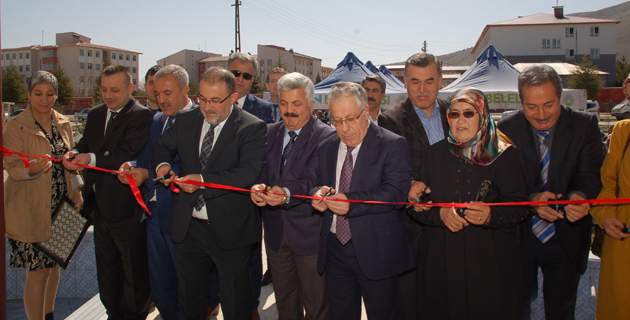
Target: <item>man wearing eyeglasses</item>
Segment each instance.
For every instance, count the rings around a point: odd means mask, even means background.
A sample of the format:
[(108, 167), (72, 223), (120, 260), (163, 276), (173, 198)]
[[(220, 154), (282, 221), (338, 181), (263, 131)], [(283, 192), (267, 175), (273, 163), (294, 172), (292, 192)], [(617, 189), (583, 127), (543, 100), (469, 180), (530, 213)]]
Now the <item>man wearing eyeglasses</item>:
[(258, 62), (256, 58), (249, 54), (238, 52), (231, 54), (228, 60), (228, 69), (232, 72), (236, 79), (236, 88), (238, 95), (237, 105), (244, 110), (254, 115), (267, 123), (274, 123), (273, 110), (273, 103), (261, 99), (249, 93), (254, 82), (254, 78), (258, 71)]
[(331, 117), (337, 133), (321, 143), (318, 149), (319, 168), (317, 172), (318, 186), (310, 192), (315, 196), (327, 200), (312, 200), (312, 207), (324, 213), (318, 257), (318, 272), (325, 273), (331, 307), (332, 319), (361, 319), (361, 296), (369, 319), (397, 319), (399, 311), (399, 274), (417, 266), (409, 237), (405, 233), (405, 229), (399, 205), (351, 203), (342, 200), (405, 202), (412, 174), (411, 160), (405, 139), (379, 127), (369, 120), (369, 110), (366, 92), (360, 85), (348, 82), (334, 84), (329, 94)]
[[(419, 194), (424, 191), (425, 185), (417, 180), (424, 152), (429, 146), (444, 139), (448, 134), (449, 129), (446, 114), (448, 102), (437, 98), (442, 79), (441, 70), (441, 64), (435, 56), (425, 53), (417, 53), (408, 58), (405, 64), (404, 81), (408, 96), (404, 102), (382, 113), (378, 118), (378, 125), (406, 138), (413, 163), (413, 178), (409, 194), (409, 202), (417, 199)], [(416, 292), (418, 292), (416, 284), (416, 269), (407, 272), (400, 277), (400, 285), (401, 307), (400, 319), (411, 320), (417, 319), (416, 310)], [(416, 253), (422, 232), (422, 227), (405, 212), (404, 219), (406, 227), (411, 240)]]
[[(250, 260), (253, 246), (261, 241), (261, 229), (258, 211), (247, 194), (214, 188), (202, 188), (181, 181), (191, 180), (249, 189), (261, 173), (265, 163), (266, 141), (266, 124), (233, 104), (238, 98), (233, 74), (224, 68), (214, 67), (208, 69), (201, 77), (199, 89), (199, 108), (179, 113), (176, 122), (151, 146), (151, 162), (157, 176), (164, 185), (175, 184), (181, 191), (173, 196), (173, 210), (167, 226), (173, 240), (176, 244), (175, 259), (179, 282), (179, 299), (180, 319), (205, 319), (210, 270), (215, 266), (218, 273), (222, 308), (225, 319), (252, 319), (252, 297), (250, 277)], [(179, 160), (179, 175), (171, 175), (172, 163), (177, 156)]]
[[(188, 96), (189, 89), (188, 85), (189, 77), (185, 69), (177, 65), (168, 65), (160, 69), (152, 77), (153, 84), (151, 88), (157, 103), (162, 111), (154, 115), (149, 140), (143, 151), (138, 158), (123, 164), (120, 169), (132, 175), (137, 185), (144, 183), (148, 191), (145, 197), (146, 206), (152, 214), (147, 220), (147, 242), (149, 261), (149, 270), (152, 294), (155, 304), (164, 320), (179, 319), (178, 296), (178, 281), (175, 264), (175, 247), (167, 228), (167, 222), (171, 215), (172, 207), (172, 191), (167, 188), (163, 188), (161, 182), (153, 181), (156, 177), (150, 163), (151, 145), (169, 129), (175, 121), (177, 115), (180, 110), (187, 110), (198, 107)], [(176, 176), (179, 172), (179, 158), (170, 163)], [(129, 184), (125, 175), (118, 175), (119, 180), (124, 184)]]

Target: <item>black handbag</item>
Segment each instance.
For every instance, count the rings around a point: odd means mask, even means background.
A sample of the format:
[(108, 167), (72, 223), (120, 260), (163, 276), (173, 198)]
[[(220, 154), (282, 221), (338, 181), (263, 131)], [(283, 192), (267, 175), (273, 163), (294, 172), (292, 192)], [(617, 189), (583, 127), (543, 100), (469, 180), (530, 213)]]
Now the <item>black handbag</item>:
[[(601, 258), (602, 251), (604, 239), (606, 234), (605, 230), (601, 228), (598, 224), (594, 224), (594, 235), (591, 247), (591, 252), (596, 256)], [(620, 162), (622, 161), (630, 144), (630, 137), (626, 137), (626, 142), (622, 156)], [(616, 197), (619, 198), (620, 189), (619, 186), (619, 172), (617, 172), (617, 180), (616, 193)]]

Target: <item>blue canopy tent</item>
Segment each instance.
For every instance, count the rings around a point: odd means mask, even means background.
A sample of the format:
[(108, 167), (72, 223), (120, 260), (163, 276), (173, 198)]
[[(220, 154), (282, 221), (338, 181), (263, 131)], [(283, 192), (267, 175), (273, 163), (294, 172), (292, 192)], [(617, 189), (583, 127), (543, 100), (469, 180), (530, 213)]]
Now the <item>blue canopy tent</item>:
[(397, 77), (395, 77), (387, 67), (383, 65), (380, 66), (379, 70), (382, 74), (398, 84), (400, 87), (404, 88), (404, 83), (400, 81)]
[(377, 68), (373, 65), (371, 61), (368, 61), (365, 65), (366, 68), (383, 79), (386, 83), (387, 87), (386, 91), (393, 90), (405, 90), (404, 85), (399, 84), (399, 80), (398, 82), (393, 81), (392, 79), (388, 77), (384, 74)]

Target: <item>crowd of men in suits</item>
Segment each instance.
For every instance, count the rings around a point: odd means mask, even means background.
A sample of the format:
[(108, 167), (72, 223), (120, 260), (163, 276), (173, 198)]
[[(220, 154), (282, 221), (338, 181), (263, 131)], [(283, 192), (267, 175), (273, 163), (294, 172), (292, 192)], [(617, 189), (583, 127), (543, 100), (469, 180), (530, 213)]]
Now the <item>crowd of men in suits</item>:
[[(257, 319), (262, 275), (261, 238), (264, 230), (266, 252), (280, 319), (360, 319), (362, 299), (369, 319), (416, 319), (416, 251), (423, 227), (408, 216), (400, 205), (352, 203), (344, 200), (404, 202), (418, 193), (422, 185), (417, 176), (425, 149), (448, 136), (447, 102), (437, 98), (442, 78), (440, 62), (432, 55), (420, 52), (406, 60), (404, 79), (409, 98), (385, 112), (379, 108), (387, 90), (384, 80), (370, 75), (359, 84), (339, 83), (329, 92), (330, 121), (334, 128), (313, 117), (314, 87), (309, 77), (275, 68), (265, 81), (272, 101), (264, 101), (249, 93), (258, 70), (257, 60), (248, 54), (232, 53), (226, 69), (216, 67), (206, 70), (199, 81), (198, 105), (188, 97), (188, 73), (180, 66), (151, 67), (145, 79), (148, 101), (144, 107), (130, 96), (134, 86), (127, 68), (113, 65), (103, 70), (101, 87), (104, 103), (90, 110), (83, 139), (65, 157), (68, 170), (82, 170), (76, 163), (129, 173), (140, 187), (151, 216), (144, 214), (127, 185), (125, 175), (116, 176), (93, 170), (85, 170), (85, 212), (94, 216), (96, 261), (100, 296), (110, 319), (146, 319), (152, 300), (164, 319), (207, 319), (218, 312), (219, 302), (225, 319)], [(554, 199), (557, 193), (568, 199), (594, 199), (601, 187), (598, 170), (602, 163), (597, 121), (560, 105), (559, 101), (547, 101), (539, 88), (561, 90), (561, 83), (535, 83), (519, 88), (524, 109), (501, 121), (498, 126), (517, 144), (527, 186), (533, 200)], [(555, 235), (544, 245), (528, 231), (523, 231), (524, 306), (529, 306), (537, 291), (537, 268), (542, 266), (547, 317), (570, 318), (574, 313), (579, 277), (586, 268), (591, 219), (587, 212), (570, 220), (560, 219), (544, 208), (535, 207), (531, 212), (555, 225)], [(538, 143), (534, 141), (533, 130), (551, 130), (549, 191), (539, 193)], [(201, 186), (183, 181), (195, 181), (251, 189), (251, 194)], [(327, 200), (307, 200), (302, 195), (313, 195)], [(523, 318), (529, 318), (529, 307), (523, 309)], [(533, 226), (531, 216), (523, 230)], [(173, 194), (171, 183), (181, 191)]]

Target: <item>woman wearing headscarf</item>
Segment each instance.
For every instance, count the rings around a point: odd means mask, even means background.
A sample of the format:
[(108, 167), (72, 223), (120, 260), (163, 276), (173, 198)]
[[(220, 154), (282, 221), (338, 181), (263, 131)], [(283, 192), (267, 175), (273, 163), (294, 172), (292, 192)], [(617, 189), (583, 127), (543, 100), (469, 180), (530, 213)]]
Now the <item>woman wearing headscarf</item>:
[[(19, 155), (4, 156), (4, 167), (9, 176), (5, 184), (5, 213), (6, 235), (9, 239), (11, 255), (10, 266), (14, 268), (24, 268), (27, 272), (23, 300), (28, 320), (54, 320), (53, 312), (55, 299), (60, 277), (60, 268), (58, 264), (33, 247), (33, 243), (45, 241), (51, 237), (51, 215), (66, 195), (74, 201), (76, 211), (80, 210), (83, 202), (80, 190), (80, 179), (76, 179), (73, 187), (72, 178), (77, 174), (65, 171), (61, 163), (45, 158), (28, 157), (31, 164), (27, 167)], [(58, 81), (50, 72), (38, 71), (31, 77), (28, 95), (29, 102), (25, 110), (7, 123), (3, 132), (3, 143), (5, 148), (27, 154), (59, 159), (74, 146), (72, 131), (69, 119), (52, 109), (58, 96)]]
[[(596, 315), (597, 319), (630, 319), (630, 273), (628, 269), (630, 262), (630, 240), (623, 241), (630, 236), (627, 228), (630, 227), (630, 204), (607, 205), (593, 205), (590, 212), (595, 221), (606, 233), (603, 243), (600, 268)], [(630, 136), (630, 120), (622, 120), (615, 125), (610, 138), (609, 150), (601, 169), (601, 177), (603, 186), (597, 199), (630, 198), (630, 157), (628, 153), (628, 140)], [(625, 81), (623, 85), (625, 96), (630, 98), (630, 75)]]
[[(479, 89), (465, 88), (455, 92), (451, 98), (447, 114), (450, 130), (448, 138), (433, 145), (426, 152), (422, 162), (420, 178), (430, 190), (424, 199), (436, 203), (469, 203), (465, 208), (414, 206), (412, 216), (424, 225), (423, 234), (418, 251), (418, 314), (427, 319), (518, 319), (520, 310), (519, 299), (521, 277), (520, 256), (515, 226), (527, 218), (527, 208), (520, 206), (487, 206), (475, 204), (475, 200), (479, 198), (486, 202), (515, 202), (528, 201), (518, 155), (510, 140), (498, 130), (490, 114), (486, 97)], [(487, 191), (484, 195), (476, 196), (481, 189)]]

